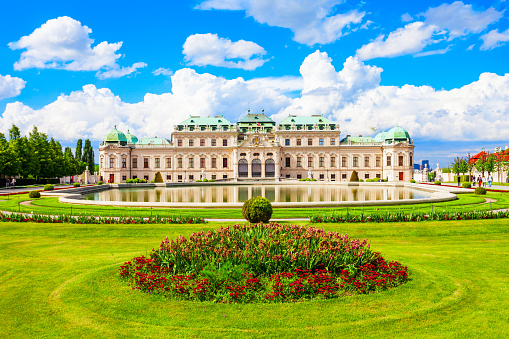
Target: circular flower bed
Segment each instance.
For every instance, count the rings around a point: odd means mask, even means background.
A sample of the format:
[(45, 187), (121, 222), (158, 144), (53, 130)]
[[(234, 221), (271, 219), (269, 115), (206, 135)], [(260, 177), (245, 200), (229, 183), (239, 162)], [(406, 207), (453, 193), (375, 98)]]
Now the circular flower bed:
[(181, 236), (173, 240), (165, 239), (157, 250), (153, 249), (149, 257), (136, 257), (120, 266), (120, 277), (134, 288), (149, 293), (155, 293), (181, 300), (190, 300), (245, 303), (252, 302), (289, 302), (315, 298), (334, 298), (344, 294), (369, 293), (381, 291), (400, 285), (408, 280), (408, 270), (398, 262), (388, 262), (378, 253), (372, 251), (366, 240), (360, 241), (335, 232), (327, 232), (311, 227), (270, 224), (236, 225), (208, 232), (192, 233), (188, 239)]

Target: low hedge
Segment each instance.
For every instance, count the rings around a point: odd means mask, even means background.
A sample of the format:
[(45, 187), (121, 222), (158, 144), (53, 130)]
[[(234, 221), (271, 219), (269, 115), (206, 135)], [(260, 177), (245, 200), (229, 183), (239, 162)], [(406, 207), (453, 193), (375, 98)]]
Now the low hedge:
[(471, 183), (469, 182), (463, 182), (462, 185), (463, 188), (471, 188)]
[(481, 187), (476, 187), (474, 193), (477, 195), (486, 195), (487, 191), (485, 188)]
[(46, 184), (44, 187), (44, 191), (50, 191), (54, 190), (54, 186), (51, 184)]

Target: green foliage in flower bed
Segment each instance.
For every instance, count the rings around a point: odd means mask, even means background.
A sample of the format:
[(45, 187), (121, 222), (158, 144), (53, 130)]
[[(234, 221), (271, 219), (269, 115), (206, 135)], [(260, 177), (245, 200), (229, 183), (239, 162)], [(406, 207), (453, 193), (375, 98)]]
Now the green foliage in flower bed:
[(46, 184), (44, 187), (44, 191), (50, 191), (54, 190), (54, 185), (50, 184)]
[(347, 213), (343, 214), (333, 214), (315, 215), (310, 217), (310, 222), (315, 223), (353, 223), (376, 222), (400, 222), (423, 221), (463, 220), (495, 219), (502, 218), (509, 218), (509, 211), (500, 211), (496, 212), (490, 211), (449, 212), (445, 211), (434, 211), (429, 213), (417, 212), (413, 212), (406, 214), (402, 212), (388, 213), (372, 213), (366, 214), (362, 213), (355, 215)]
[(317, 179), (311, 178), (303, 178), (299, 179), (299, 181), (317, 181)]
[(469, 182), (463, 182), (462, 184), (462, 188), (471, 188), (471, 183)]
[(135, 178), (137, 179), (126, 179), (125, 183), (145, 183), (145, 180), (140, 178)]
[(29, 198), (40, 198), (41, 196), (40, 192), (36, 191), (31, 191), (29, 194)]
[(416, 183), (415, 179), (411, 179), (410, 182), (411, 183)]
[(34, 214), (12, 213), (9, 214), (0, 212), (0, 222), (26, 222), (49, 223), (60, 223), (83, 224), (196, 224), (205, 223), (204, 218), (175, 216), (171, 217), (151, 217), (147, 218), (137, 217), (99, 217), (81, 216), (59, 215), (40, 215)]
[(120, 277), (136, 289), (181, 300), (212, 301), (227, 303), (274, 302), (284, 302), (315, 298), (335, 298), (345, 294), (368, 293), (381, 291), (405, 283), (408, 279), (408, 269), (397, 262), (386, 262), (380, 254), (372, 251), (366, 240), (360, 241), (335, 232), (327, 232), (312, 227), (272, 224), (236, 225), (206, 232), (194, 233), (187, 238), (181, 236), (170, 241), (167, 237), (157, 250), (153, 249), (150, 257), (136, 257), (120, 266)]
[(434, 183), (436, 185), (441, 185), (441, 181), (437, 180), (435, 180)]
[(79, 182), (75, 182), (73, 185), (73, 187), (80, 187), (81, 186)]
[(97, 185), (103, 185), (103, 181), (99, 181), (98, 180)]
[(486, 195), (487, 191), (484, 187), (476, 187), (474, 193), (477, 195)]
[(257, 223), (261, 222), (265, 223), (269, 222), (273, 212), (271, 204), (269, 200), (263, 197), (254, 197), (244, 202), (242, 210), (242, 214), (245, 219), (251, 223)]

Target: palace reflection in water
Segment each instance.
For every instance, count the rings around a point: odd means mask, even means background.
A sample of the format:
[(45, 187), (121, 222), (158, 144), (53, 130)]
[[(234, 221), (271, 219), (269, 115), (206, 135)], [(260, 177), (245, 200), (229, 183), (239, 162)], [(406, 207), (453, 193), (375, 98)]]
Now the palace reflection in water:
[(276, 185), (258, 186), (214, 186), (159, 188), (142, 188), (114, 189), (85, 195), (85, 199), (89, 200), (106, 201), (139, 202), (148, 202), (221, 203), (241, 203), (255, 196), (262, 196), (273, 202), (306, 202), (351, 201), (395, 200), (408, 199), (419, 199), (431, 197), (429, 193), (401, 187), (350, 187), (327, 185)]

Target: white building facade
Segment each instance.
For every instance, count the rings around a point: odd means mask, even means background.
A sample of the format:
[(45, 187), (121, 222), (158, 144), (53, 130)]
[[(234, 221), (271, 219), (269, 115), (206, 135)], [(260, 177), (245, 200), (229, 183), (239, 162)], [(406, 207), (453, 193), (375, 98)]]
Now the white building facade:
[(408, 181), (413, 178), (414, 145), (407, 131), (397, 126), (374, 137), (353, 137), (349, 135), (341, 139), (339, 125), (319, 115), (307, 116), (290, 116), (278, 124), (263, 114), (248, 114), (235, 125), (222, 116), (210, 117), (198, 117), (192, 116), (174, 127), (171, 139), (161, 138), (144, 138), (138, 139), (129, 132), (125, 134), (115, 128), (105, 136), (99, 148), (100, 165), (99, 172), (103, 182), (121, 183), (129, 179), (141, 178), (148, 181), (154, 180), (157, 172), (161, 173), (164, 182), (192, 182), (198, 180), (278, 180), (312, 178), (324, 181), (349, 181), (354, 169), (361, 180), (381, 178), (391, 181)]

